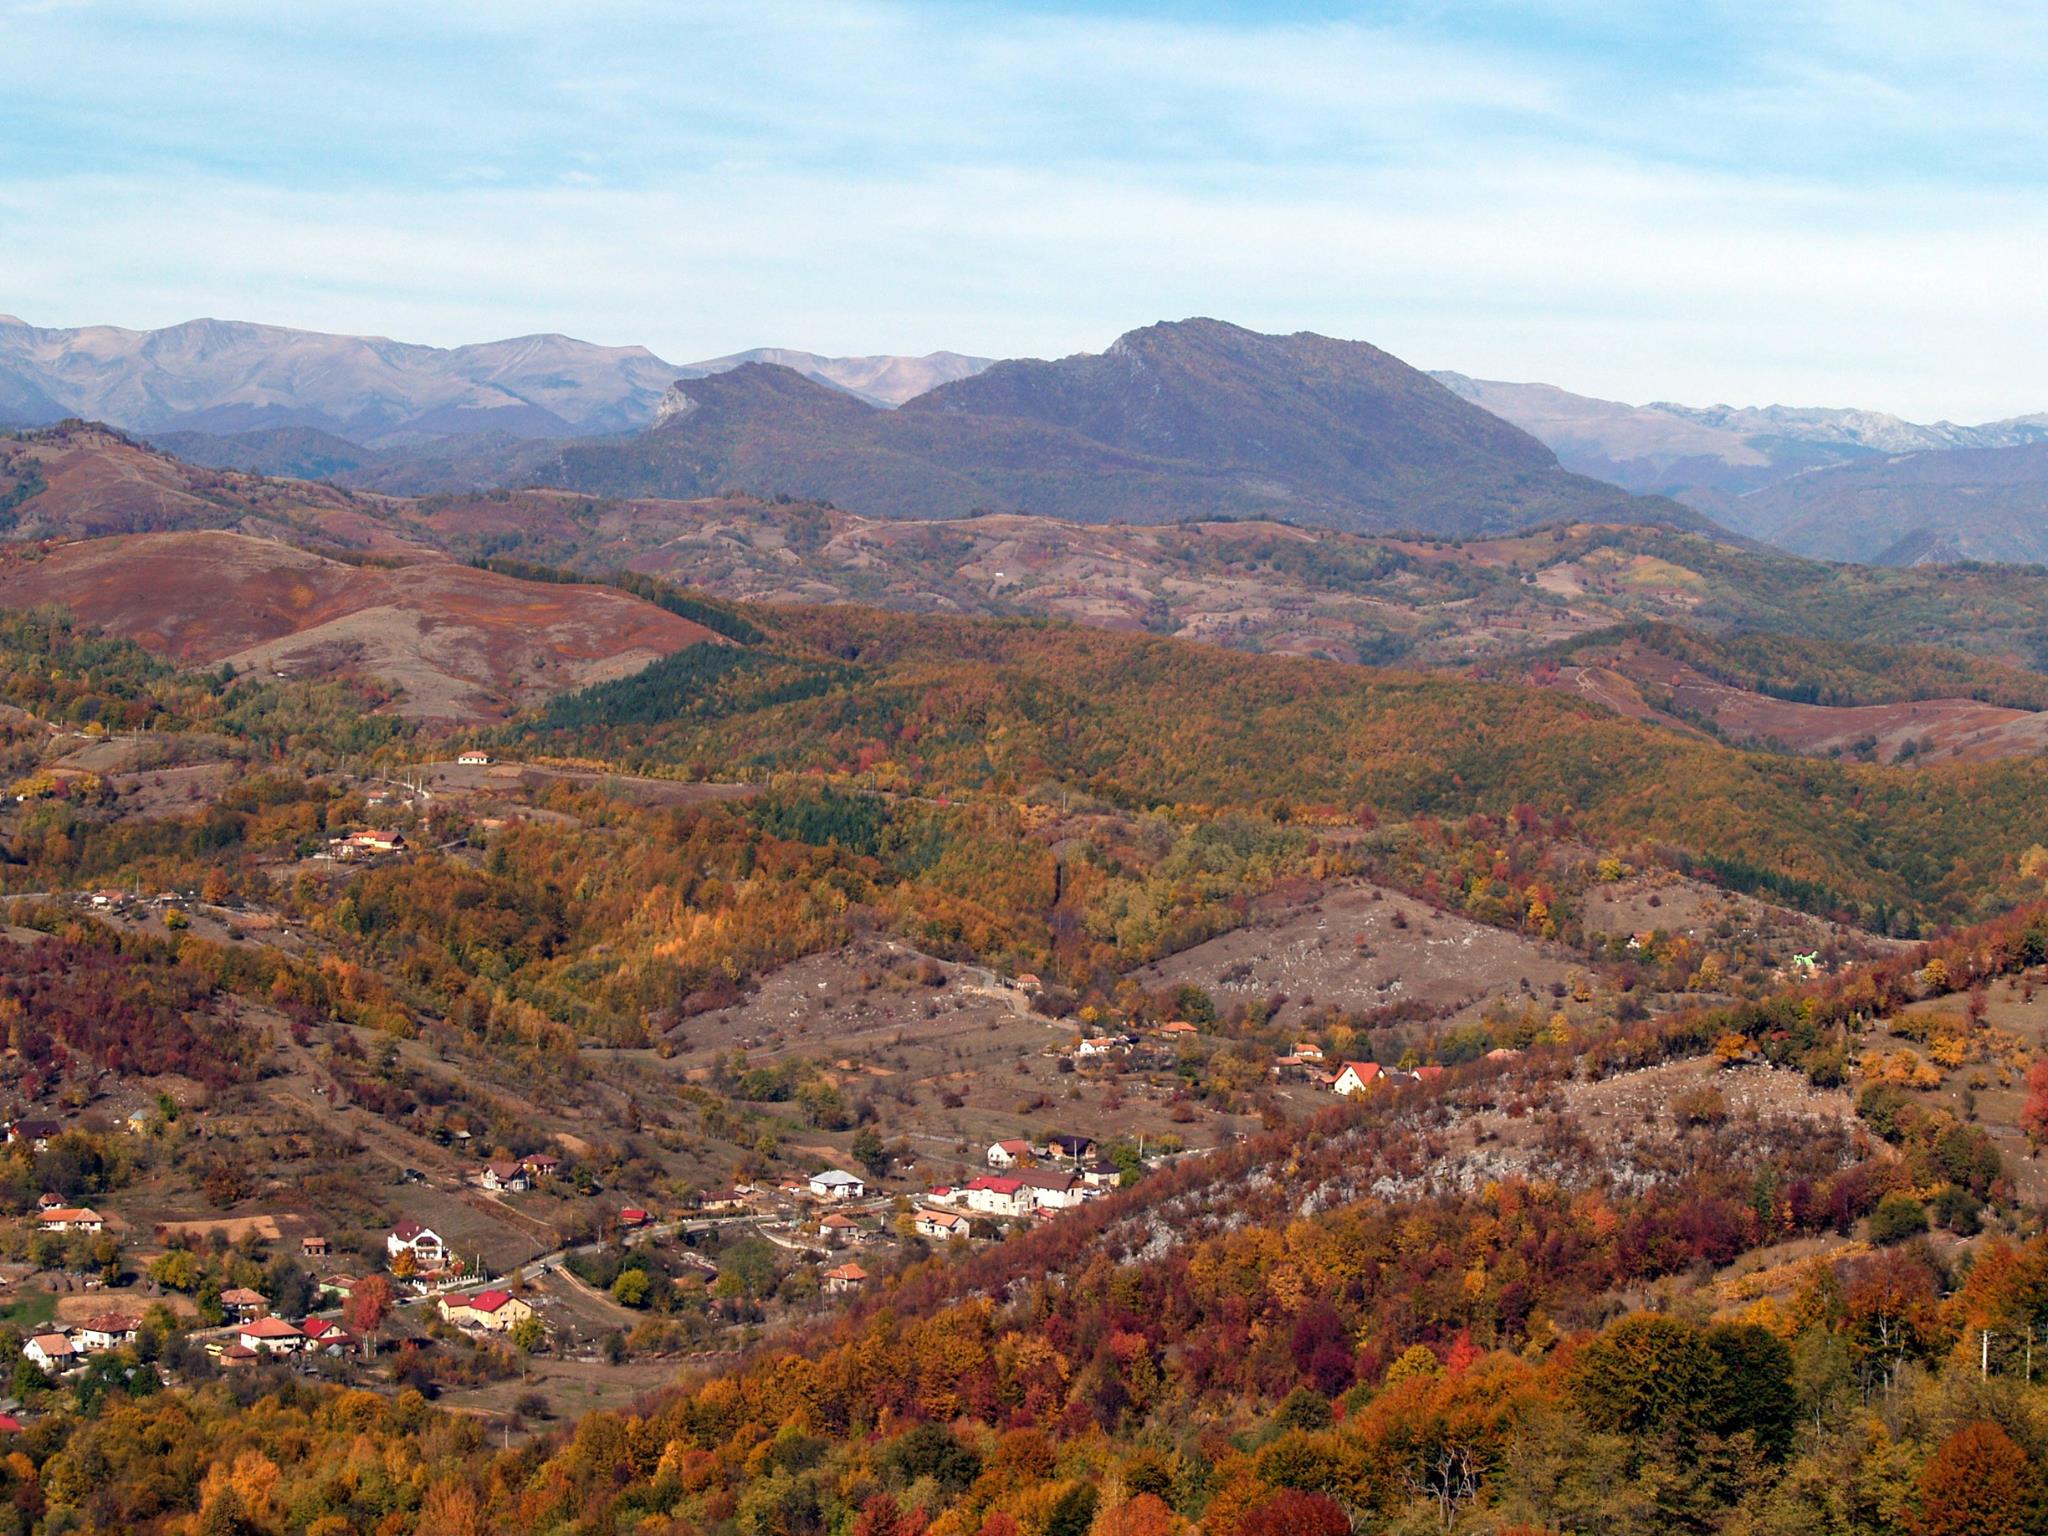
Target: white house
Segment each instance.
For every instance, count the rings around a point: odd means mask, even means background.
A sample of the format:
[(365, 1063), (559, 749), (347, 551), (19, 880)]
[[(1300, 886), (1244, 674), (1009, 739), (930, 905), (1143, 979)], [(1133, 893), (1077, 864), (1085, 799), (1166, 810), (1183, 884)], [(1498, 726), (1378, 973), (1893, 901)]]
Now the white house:
[(1351, 1096), (1362, 1093), (1384, 1077), (1384, 1071), (1377, 1063), (1360, 1061), (1346, 1061), (1332, 1083), (1332, 1090), (1340, 1096)]
[(824, 1271), (822, 1278), (824, 1291), (829, 1294), (840, 1294), (856, 1292), (871, 1278), (866, 1270), (856, 1263), (849, 1263)]
[(980, 1176), (965, 1185), (965, 1200), (971, 1210), (1004, 1217), (1021, 1217), (1028, 1214), (1034, 1203), (1030, 1189), (1020, 1176)]
[(970, 1226), (969, 1219), (955, 1212), (919, 1208), (915, 1216), (915, 1230), (921, 1236), (939, 1239), (968, 1234)]
[(1041, 1209), (1062, 1209), (1080, 1205), (1086, 1197), (1083, 1182), (1071, 1173), (1033, 1170), (1015, 1176), (1033, 1207)]
[(1031, 1143), (1026, 1139), (1012, 1139), (998, 1141), (990, 1145), (985, 1155), (986, 1162), (990, 1166), (1002, 1169), (1012, 1168), (1031, 1157)]
[(103, 1230), (104, 1222), (100, 1214), (90, 1208), (55, 1207), (42, 1211), (38, 1217), (43, 1231), (97, 1233)]
[(297, 1326), (278, 1317), (263, 1317), (241, 1325), (238, 1329), (237, 1341), (245, 1348), (258, 1352), (295, 1353), (305, 1344), (305, 1336)]
[(457, 760), (460, 765), (469, 766), (489, 766), (493, 761), (491, 755), (483, 751), (473, 749), (460, 753)]
[(55, 1373), (68, 1369), (78, 1361), (70, 1340), (65, 1334), (52, 1332), (33, 1335), (23, 1346), (22, 1354), (46, 1372)]
[(524, 1192), (532, 1189), (532, 1177), (524, 1165), (518, 1162), (489, 1162), (483, 1169), (480, 1180), (484, 1189), (495, 1192)]
[(138, 1325), (131, 1319), (118, 1313), (109, 1313), (92, 1318), (80, 1326), (75, 1336), (75, 1345), (89, 1351), (112, 1349), (134, 1341), (138, 1333)]
[(437, 1233), (413, 1219), (404, 1219), (392, 1228), (387, 1237), (387, 1254), (394, 1260), (402, 1253), (409, 1253), (420, 1268), (427, 1269), (439, 1268), (446, 1262), (448, 1255), (447, 1246)]
[(811, 1176), (809, 1183), (810, 1194), (820, 1199), (843, 1200), (862, 1198), (865, 1193), (865, 1183), (858, 1177), (842, 1170), (832, 1169)]

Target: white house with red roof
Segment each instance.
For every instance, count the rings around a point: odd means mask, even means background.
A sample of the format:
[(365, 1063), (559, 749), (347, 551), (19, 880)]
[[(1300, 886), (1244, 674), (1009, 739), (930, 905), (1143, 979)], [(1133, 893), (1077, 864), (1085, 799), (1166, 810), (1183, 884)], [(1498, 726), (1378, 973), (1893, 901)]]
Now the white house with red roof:
[(416, 1220), (408, 1218), (398, 1222), (387, 1235), (387, 1253), (393, 1260), (403, 1253), (410, 1253), (418, 1266), (424, 1269), (439, 1268), (448, 1259), (448, 1248), (440, 1235)]
[(1030, 1189), (1022, 1177), (1014, 1175), (986, 1175), (975, 1178), (964, 1187), (964, 1199), (969, 1209), (987, 1214), (1008, 1217), (1021, 1217), (1029, 1213), (1034, 1203)]
[(1002, 1140), (992, 1143), (986, 1151), (985, 1160), (989, 1166), (1001, 1169), (1010, 1169), (1030, 1159), (1033, 1147), (1028, 1139), (1019, 1138)]
[(916, 1232), (921, 1236), (938, 1239), (969, 1235), (970, 1225), (968, 1218), (956, 1212), (920, 1208), (915, 1214), (914, 1225)]
[(306, 1341), (302, 1330), (284, 1319), (275, 1317), (263, 1317), (241, 1324), (237, 1329), (237, 1342), (252, 1351), (278, 1353), (295, 1353), (303, 1347)]
[(1366, 1061), (1345, 1061), (1331, 1085), (1332, 1091), (1341, 1096), (1347, 1097), (1362, 1093), (1384, 1078), (1384, 1069), (1377, 1063)]

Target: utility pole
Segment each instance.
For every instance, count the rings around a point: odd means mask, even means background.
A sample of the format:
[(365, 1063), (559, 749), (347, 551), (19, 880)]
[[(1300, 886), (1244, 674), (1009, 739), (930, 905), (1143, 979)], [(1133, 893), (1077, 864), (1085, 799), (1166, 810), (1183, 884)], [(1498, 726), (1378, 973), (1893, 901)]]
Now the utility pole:
[(1980, 1330), (1980, 1378), (1988, 1377), (1988, 1348), (1991, 1335), (1989, 1330)]

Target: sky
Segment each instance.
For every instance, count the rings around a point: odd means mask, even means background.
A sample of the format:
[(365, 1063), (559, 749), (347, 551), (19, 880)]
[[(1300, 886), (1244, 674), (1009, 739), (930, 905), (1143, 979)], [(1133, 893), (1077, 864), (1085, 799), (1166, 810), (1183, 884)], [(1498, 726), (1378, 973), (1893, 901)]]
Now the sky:
[(450, 345), (542, 331), (646, 346), (675, 363), (771, 344), (834, 354), (954, 350), (998, 357), (1095, 351), (1134, 326), (1193, 315), (1370, 340), (1415, 364), (1641, 402), (1852, 405), (1968, 422), (2048, 409), (2048, 8), (2033, 0), (1813, 0), (1499, 4), (913, 3), (903, 0), (448, 1), (311, 6), (219, 0), (0, 0), (0, 308), (37, 324), (157, 326), (209, 315)]

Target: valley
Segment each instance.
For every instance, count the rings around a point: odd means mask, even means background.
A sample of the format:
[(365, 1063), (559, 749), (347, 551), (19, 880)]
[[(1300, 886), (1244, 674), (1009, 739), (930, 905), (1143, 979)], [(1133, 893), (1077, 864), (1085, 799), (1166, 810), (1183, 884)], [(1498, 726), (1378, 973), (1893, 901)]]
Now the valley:
[[(105, 428), (68, 424), (8, 439), (0, 457), (2, 1019), (0, 1305), (17, 1328), (14, 1407), (49, 1487), (166, 1430), (337, 1518), (348, 1502), (285, 1449), (366, 1444), (474, 1530), (635, 1529), (656, 1505), (694, 1530), (773, 1531), (786, 1498), (848, 1527), (912, 1506), (965, 1533), (1047, 1528), (1095, 1492), (1231, 1536), (1334, 1514), (1365, 1529), (1569, 1528), (1592, 1495), (1533, 1467), (1628, 1451), (1630, 1499), (1783, 1500), (1823, 1445), (1768, 1404), (1804, 1392), (1824, 1422), (1933, 1395), (1942, 1353), (1979, 1343), (1984, 1392), (2028, 1392), (2023, 1358), (1982, 1342), (2027, 1312), (2013, 1278), (2047, 1262), (2037, 1224), (2048, 846), (2041, 782), (2048, 596), (2025, 570), (1825, 566), (1673, 523), (1485, 511), (1459, 535), (1338, 531), (1264, 517), (1092, 522), (1014, 512), (906, 519), (695, 481), (679, 499), (536, 486), (416, 496), (195, 467)], [(1785, 1471), (1753, 1494), (1717, 1460), (1682, 1467), (1651, 1431), (1609, 1431), (1586, 1367), (1648, 1327), (1674, 1349), (1735, 1350), (1767, 1386), (1698, 1432)], [(1094, 365), (981, 370), (962, 382), (1162, 487), (1152, 420), (1090, 416)], [(880, 408), (746, 363), (699, 398), (771, 388), (836, 421)], [(146, 1484), (123, 1477), (68, 1497), (107, 1529), (148, 1528)]]

